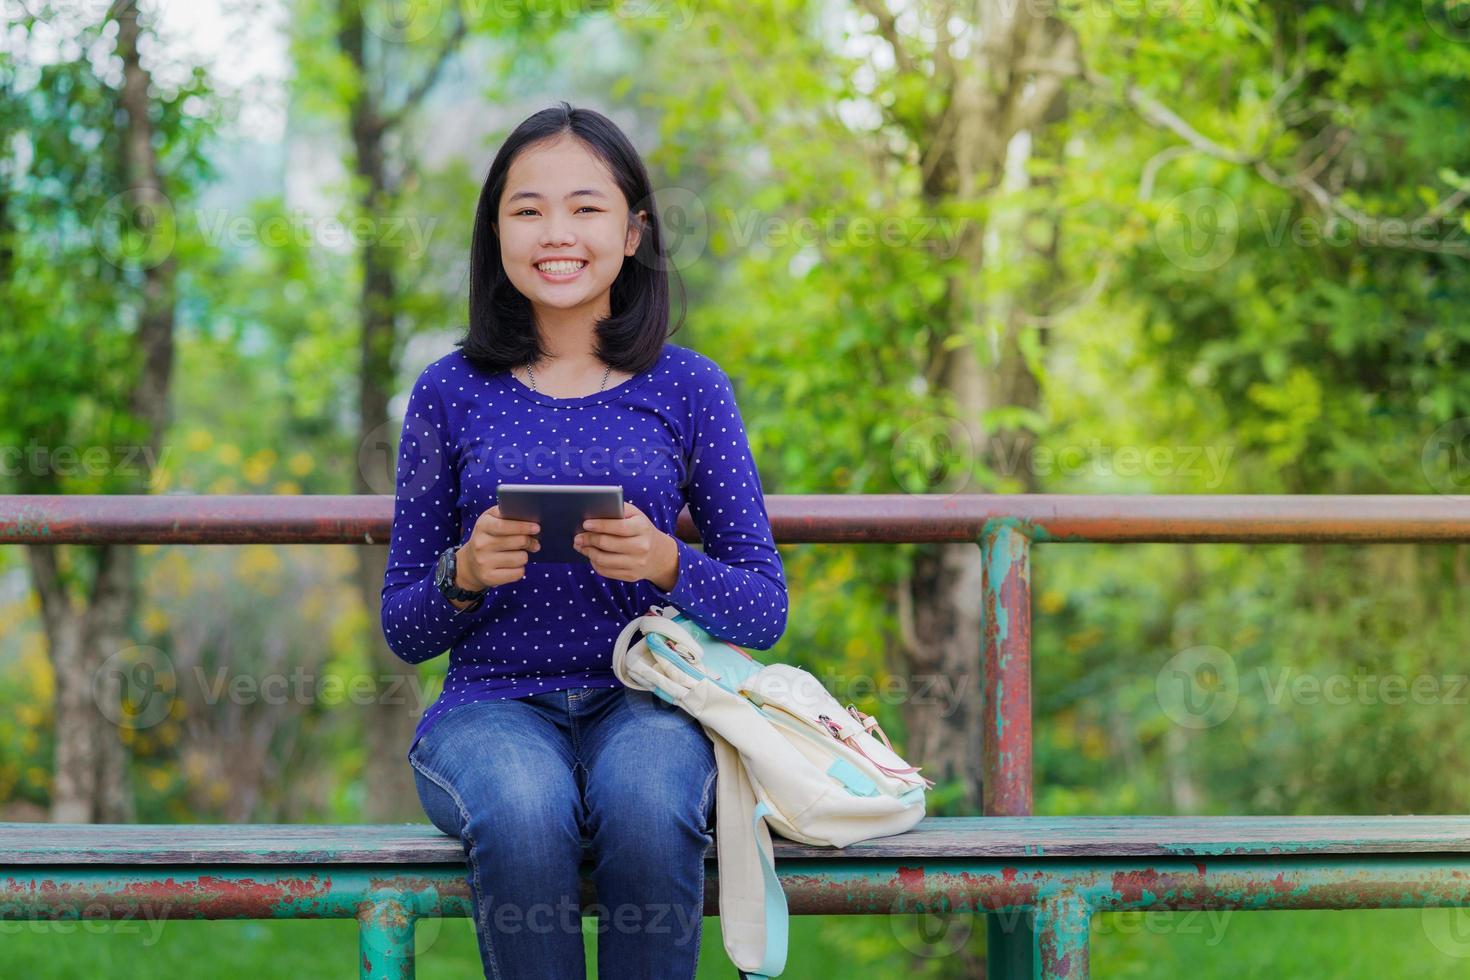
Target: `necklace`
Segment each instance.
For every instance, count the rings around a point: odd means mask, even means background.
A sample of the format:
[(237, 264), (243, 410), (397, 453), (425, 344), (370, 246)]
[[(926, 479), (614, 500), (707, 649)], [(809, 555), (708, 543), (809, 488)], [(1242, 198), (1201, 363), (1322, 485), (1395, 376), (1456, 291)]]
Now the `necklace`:
[[(531, 382), (531, 390), (536, 391), (536, 386), (532, 367), (528, 362), (526, 369)], [(604, 390), (610, 371), (610, 364), (605, 367), (604, 374), (598, 392)]]

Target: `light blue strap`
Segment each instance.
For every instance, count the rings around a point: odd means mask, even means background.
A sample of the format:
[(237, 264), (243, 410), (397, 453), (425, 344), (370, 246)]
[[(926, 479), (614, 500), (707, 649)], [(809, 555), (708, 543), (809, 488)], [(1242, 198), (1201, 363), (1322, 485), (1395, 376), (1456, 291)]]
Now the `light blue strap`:
[(842, 782), (849, 793), (855, 796), (873, 797), (878, 795), (879, 791), (875, 782), (846, 759), (836, 758), (825, 772)]
[(765, 956), (757, 973), (739, 971), (742, 978), (750, 980), (769, 980), (780, 975), (784, 970), (787, 956), (789, 915), (785, 895), (773, 864), (763, 848), (759, 846), (759, 833), (761, 820), (764, 815), (771, 812), (766, 803), (758, 802), (753, 815), (753, 830), (757, 836), (757, 851), (760, 857), (765, 886), (766, 936)]

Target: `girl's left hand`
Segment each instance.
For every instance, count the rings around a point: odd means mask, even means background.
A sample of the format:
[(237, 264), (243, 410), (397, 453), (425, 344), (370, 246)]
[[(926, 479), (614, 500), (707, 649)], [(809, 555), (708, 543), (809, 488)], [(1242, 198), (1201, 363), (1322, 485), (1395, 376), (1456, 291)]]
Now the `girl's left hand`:
[(670, 536), (656, 527), (645, 514), (630, 502), (624, 501), (624, 517), (611, 519), (587, 519), (582, 522), (583, 531), (574, 537), (574, 546), (577, 551), (588, 556), (595, 571), (606, 577), (629, 582), (665, 578), (671, 552), (677, 562), (677, 547)]

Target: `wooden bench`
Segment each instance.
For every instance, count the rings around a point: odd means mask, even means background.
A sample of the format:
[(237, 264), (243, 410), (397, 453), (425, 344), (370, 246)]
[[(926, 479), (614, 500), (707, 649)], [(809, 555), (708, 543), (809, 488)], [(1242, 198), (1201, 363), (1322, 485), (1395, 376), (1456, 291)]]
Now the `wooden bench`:
[[(1033, 809), (1030, 568), (1035, 547), (1098, 542), (1470, 542), (1470, 503), (1447, 495), (1283, 495), (846, 494), (765, 497), (778, 543), (974, 543), (980, 552), (982, 740), (983, 818), (930, 819), (908, 834), (835, 852), (779, 841), (776, 852), (791, 911), (797, 914), (979, 911), (986, 914), (991, 977), (1079, 977), (1087, 974), (1088, 920), (1093, 912), (1166, 909), (1384, 908), (1470, 905), (1465, 888), (1470, 817), (1199, 818), (1127, 817), (1034, 818)], [(90, 895), (118, 912), (140, 907), (181, 917), (223, 918), (352, 916), (360, 921), (363, 977), (411, 977), (414, 920), (469, 913), (461, 847), (426, 823), (388, 826), (110, 826), (4, 825), (5, 915), (42, 918), (78, 915)], [(387, 544), (394, 499), (370, 495), (32, 495), (0, 497), (0, 542), (14, 544)], [(694, 543), (699, 536), (687, 508), (677, 519), (677, 536)], [(717, 915), (712, 853), (705, 909)]]
[[(1070, 979), (1088, 976), (1089, 919), (1096, 912), (1163, 910), (1248, 910), (1470, 906), (1470, 816), (1270, 817), (1100, 817), (926, 818), (910, 833), (834, 850), (776, 839), (777, 868), (793, 914), (988, 913), (987, 921), (1030, 934), (1023, 954), (1007, 965), (1007, 975)], [(355, 918), (359, 922), (361, 978), (413, 978), (415, 922), (424, 917), (469, 916), (471, 908), (463, 846), (425, 822), (389, 825), (117, 825), (2, 823), (0, 829), (0, 913), (6, 920)], [(705, 915), (718, 915), (717, 866), (713, 847), (707, 856)], [(596, 900), (589, 867), (583, 865), (583, 907)]]

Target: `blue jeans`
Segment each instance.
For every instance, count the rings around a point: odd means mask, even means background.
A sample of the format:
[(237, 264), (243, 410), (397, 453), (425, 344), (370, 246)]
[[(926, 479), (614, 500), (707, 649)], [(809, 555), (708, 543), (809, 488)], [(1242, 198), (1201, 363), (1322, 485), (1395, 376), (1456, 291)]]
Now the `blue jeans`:
[(704, 902), (706, 849), (713, 843), (715, 764), (712, 742), (694, 717), (647, 692), (623, 687), (575, 688), (512, 699), (458, 705), (440, 717), (409, 755), (421, 803), (433, 825), (460, 840), (466, 853), (475, 925), (485, 976), (491, 980), (585, 980), (580, 873), (584, 837), (588, 838), (596, 896), (598, 977), (602, 980), (673, 980), (696, 975)]

